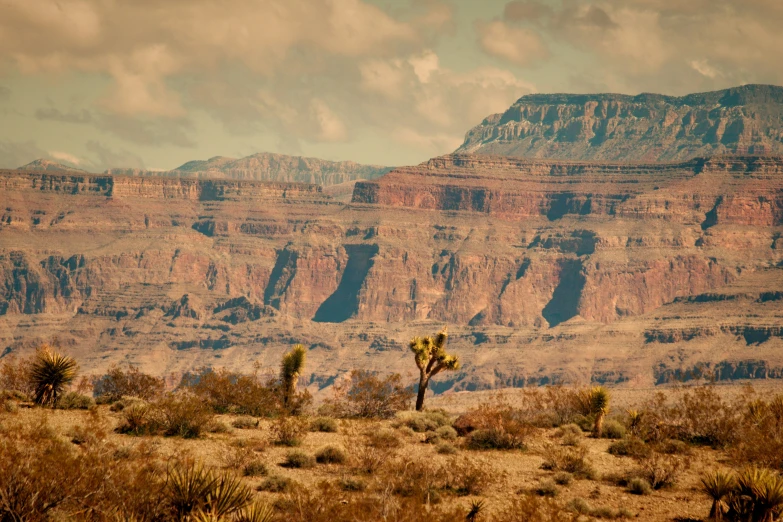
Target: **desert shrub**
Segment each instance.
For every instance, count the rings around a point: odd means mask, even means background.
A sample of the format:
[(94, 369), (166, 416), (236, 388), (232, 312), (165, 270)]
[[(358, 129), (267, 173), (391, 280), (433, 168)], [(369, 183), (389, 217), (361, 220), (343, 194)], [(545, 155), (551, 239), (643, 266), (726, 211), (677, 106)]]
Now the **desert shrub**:
[(118, 412), (123, 411), (127, 408), (137, 405), (149, 404), (142, 399), (137, 398), (133, 397), (125, 397), (117, 401), (113, 402), (109, 408), (113, 412)]
[(200, 397), (217, 413), (232, 413), (248, 415), (257, 417), (273, 415), (280, 410), (279, 400), (280, 396), (273, 383), (263, 383), (257, 372), (246, 374), (231, 372), (225, 369), (204, 369), (194, 375), (186, 375), (181, 382), (180, 387), (188, 388), (196, 395)]
[(364, 491), (367, 487), (366, 482), (358, 478), (347, 476), (339, 479), (338, 482), (339, 487), (344, 491), (356, 492), (360, 491)]
[(457, 436), (457, 432), (453, 427), (449, 426), (442, 426), (435, 431), (437, 436), (444, 440), (451, 441), (456, 440)]
[(86, 410), (96, 405), (95, 400), (91, 397), (74, 392), (69, 392), (60, 396), (55, 404), (55, 408), (67, 410), (72, 409), (79, 409)]
[(532, 428), (528, 422), (520, 417), (517, 411), (507, 404), (496, 403), (483, 405), (473, 412), (473, 419), (478, 429), (468, 434), (467, 447), (471, 449), (483, 450), (494, 449), (502, 450), (519, 449), (525, 449), (525, 440), (531, 432)]
[(14, 355), (10, 355), (5, 357), (0, 365), (0, 393), (3, 393), (6, 398), (11, 398), (20, 402), (28, 399), (33, 393), (33, 388), (29, 373), (32, 361), (31, 359), (19, 359)]
[(338, 430), (338, 425), (336, 420), (332, 418), (326, 417), (319, 417), (312, 420), (309, 428), (311, 432), (315, 432), (336, 433)]
[(295, 416), (284, 415), (279, 417), (272, 423), (271, 430), (273, 437), (273, 442), (278, 445), (289, 446), (297, 446), (301, 444), (305, 437), (308, 431), (308, 424), (306, 420)]
[(430, 410), (419, 412), (402, 412), (397, 415), (397, 420), (394, 424), (395, 427), (399, 427), (406, 426), (415, 432), (420, 433), (424, 433), (428, 431), (434, 431), (443, 426), (451, 426), (452, 422), (448, 414), (442, 410)]
[(300, 450), (293, 450), (288, 452), (282, 465), (284, 467), (297, 469), (304, 468), (310, 468), (314, 466), (317, 460), (312, 455)]
[(653, 456), (640, 460), (639, 468), (636, 473), (639, 477), (644, 478), (654, 490), (673, 486), (679, 476), (689, 465), (688, 461), (678, 457), (658, 455)]
[(472, 459), (455, 457), (449, 459), (445, 466), (443, 471), (446, 476), (446, 480), (444, 488), (448, 489), (461, 496), (468, 495), (474, 496), (479, 495), (490, 489), (497, 480), (497, 476), (493, 469), (486, 463), (478, 460)]
[(618, 440), (610, 444), (608, 451), (611, 454), (617, 456), (628, 456), (636, 458), (644, 458), (649, 457), (652, 453), (652, 449), (642, 440), (635, 437), (629, 437), (629, 438)]
[(665, 454), (674, 455), (686, 455), (691, 454), (691, 447), (685, 442), (678, 440), (667, 439), (659, 443), (655, 446), (655, 451)]
[(407, 426), (400, 426), (396, 428), (399, 434), (400, 434), (407, 437), (411, 437), (415, 436), (416, 432), (409, 427)]
[(366, 433), (367, 440), (366, 441), (366, 445), (376, 448), (383, 449), (393, 449), (401, 446), (402, 442), (395, 431), (388, 429), (379, 429), (381, 430), (376, 430)]
[(563, 522), (576, 519), (568, 511), (563, 508), (551, 497), (540, 497), (534, 494), (525, 494), (513, 498), (504, 508), (500, 510), (495, 520), (498, 522), (529, 522), (533, 521), (540, 522)]
[(242, 471), (244, 476), (252, 477), (265, 476), (268, 474), (268, 468), (266, 464), (262, 461), (258, 459), (253, 459), (248, 462), (243, 466)]
[(252, 449), (245, 447), (241, 448), (231, 447), (226, 449), (222, 456), (222, 463), (225, 468), (237, 470), (243, 469), (247, 463), (254, 459), (254, 453)]
[(561, 447), (548, 444), (544, 446), (543, 453), (544, 461), (542, 465), (542, 469), (553, 471), (563, 471), (571, 473), (575, 476), (581, 478), (593, 479), (596, 475), (596, 471), (586, 458), (586, 450), (582, 448)]
[(400, 374), (394, 374), (381, 378), (366, 370), (353, 370), (346, 382), (335, 386), (335, 397), (331, 402), (337, 415), (345, 417), (385, 419), (394, 417), (397, 412), (408, 409), (414, 394), (402, 383)]
[(158, 415), (164, 434), (168, 436), (179, 436), (185, 438), (199, 438), (213, 420), (214, 415), (209, 407), (198, 397), (189, 393), (176, 393), (164, 397), (153, 405), (155, 411)]
[(363, 446), (356, 449), (354, 453), (354, 467), (358, 472), (370, 475), (376, 473), (391, 456), (388, 449), (381, 449), (370, 446)]
[(439, 454), (445, 455), (449, 455), (456, 454), (458, 451), (456, 447), (452, 444), (448, 442), (440, 442), (435, 446), (435, 451)]
[(623, 439), (626, 434), (626, 428), (619, 422), (615, 420), (609, 420), (604, 423), (602, 433), (602, 438), (615, 439)]
[(571, 423), (572, 424), (561, 425), (555, 432), (555, 436), (560, 438), (570, 436), (577, 436), (582, 437), (583, 431), (577, 424)]
[(124, 369), (119, 366), (112, 366), (105, 375), (92, 379), (93, 394), (98, 402), (105, 403), (115, 402), (123, 397), (137, 397), (149, 402), (161, 396), (165, 388), (165, 381), (161, 378), (157, 378), (142, 372), (136, 367), (129, 365)]
[(215, 434), (224, 434), (231, 433), (231, 429), (226, 423), (218, 420), (213, 419), (210, 423), (207, 424), (206, 429), (207, 432)]
[(636, 477), (630, 479), (627, 484), (627, 488), (630, 493), (637, 495), (648, 495), (652, 492), (652, 488), (650, 484), (646, 479), (640, 477)]
[(261, 452), (265, 451), (269, 443), (267, 440), (252, 437), (250, 438), (239, 438), (230, 442), (231, 447), (242, 448), (246, 448), (251, 450), (255, 452)]
[(232, 426), (237, 429), (254, 429), (259, 427), (259, 421), (250, 417), (239, 417), (232, 422)]
[(558, 495), (559, 491), (555, 483), (551, 480), (542, 480), (534, 489), (535, 493), (540, 496), (551, 497), (555, 497)]
[(437, 435), (435, 431), (429, 431), (425, 433), (425, 435), (424, 442), (428, 444), (432, 444), (436, 443), (440, 441), (440, 437)]
[(601, 506), (593, 507), (583, 498), (577, 497), (570, 501), (565, 505), (565, 509), (570, 512), (581, 515), (602, 519), (614, 519), (631, 518), (635, 515), (624, 508), (616, 509)]
[(143, 402), (139, 402), (131, 406), (127, 407), (122, 410), (122, 419), (116, 430), (119, 433), (134, 435), (150, 435), (158, 433), (162, 428), (162, 423), (160, 418), (154, 408), (148, 404)]
[(257, 488), (258, 491), (263, 491), (275, 493), (280, 493), (287, 492), (294, 488), (295, 482), (289, 478), (278, 475), (272, 475), (263, 480)]
[(6, 399), (2, 401), (2, 408), (4, 412), (13, 414), (18, 412), (18, 404), (15, 400)]
[(345, 449), (341, 447), (332, 445), (328, 445), (318, 450), (315, 456), (317, 462), (323, 464), (344, 464), (347, 460), (347, 455)]
[(383, 468), (384, 479), (390, 486), (393, 493), (400, 496), (413, 498), (424, 504), (434, 504), (440, 502), (442, 493), (449, 483), (449, 475), (447, 470), (443, 467), (426, 460), (415, 459), (408, 457), (401, 457), (387, 462)]
[(573, 476), (571, 473), (562, 471), (557, 473), (553, 476), (554, 482), (559, 485), (566, 486), (570, 485), (573, 480)]

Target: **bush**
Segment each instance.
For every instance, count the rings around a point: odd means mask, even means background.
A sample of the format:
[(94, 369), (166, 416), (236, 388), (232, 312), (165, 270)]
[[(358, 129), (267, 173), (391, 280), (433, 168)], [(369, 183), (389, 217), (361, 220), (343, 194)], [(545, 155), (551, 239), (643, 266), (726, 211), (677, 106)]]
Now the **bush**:
[(29, 373), (32, 362), (32, 359), (18, 359), (13, 354), (4, 358), (0, 367), (0, 391), (6, 398), (10, 398), (21, 402), (26, 401), (33, 393), (33, 389)]
[(435, 434), (441, 439), (448, 441), (452, 441), (457, 439), (457, 433), (455, 429), (450, 426), (442, 426), (435, 430)]
[(622, 439), (612, 443), (608, 449), (609, 453), (616, 456), (628, 456), (636, 458), (644, 458), (649, 457), (652, 453), (651, 448), (640, 439), (633, 437)]
[(551, 497), (556, 497), (558, 494), (558, 489), (554, 482), (550, 480), (545, 480), (540, 482), (538, 486), (534, 489), (535, 493), (540, 496)]
[(3, 403), (3, 410), (4, 412), (13, 414), (18, 412), (18, 403), (12, 400), (5, 400)]
[(338, 430), (338, 425), (336, 420), (332, 418), (326, 417), (318, 417), (312, 421), (309, 428), (311, 432), (315, 432), (336, 433)]
[(311, 455), (300, 450), (288, 451), (285, 461), (282, 465), (284, 467), (297, 469), (304, 468), (310, 468), (314, 466), (316, 462), (315, 458)]
[(134, 435), (150, 435), (158, 433), (161, 429), (162, 423), (156, 411), (149, 405), (143, 402), (139, 402), (122, 410), (123, 413), (122, 420), (116, 430), (119, 433)]
[(671, 455), (687, 455), (691, 454), (691, 449), (689, 445), (682, 441), (668, 439), (656, 445), (655, 450), (661, 453)]
[(543, 449), (544, 462), (542, 465), (542, 469), (553, 471), (563, 471), (571, 473), (579, 478), (594, 479), (596, 476), (596, 471), (586, 458), (586, 450), (582, 448), (558, 447), (548, 444)]
[(387, 429), (380, 429), (382, 430), (372, 431), (367, 434), (367, 445), (375, 448), (386, 449), (393, 449), (401, 446), (402, 442), (394, 431)]
[(456, 454), (458, 451), (456, 447), (452, 444), (447, 442), (440, 442), (436, 445), (435, 450), (438, 454), (449, 455)]
[(392, 456), (388, 450), (388, 449), (383, 450), (370, 446), (358, 448), (355, 453), (355, 469), (359, 472), (370, 475), (374, 474)]
[(482, 494), (486, 489), (490, 488), (496, 480), (496, 475), (490, 466), (483, 462), (466, 458), (450, 458), (445, 467), (444, 472), (447, 476), (447, 480), (444, 487), (453, 490), (456, 494), (461, 496), (470, 495), (474, 496)]
[(347, 417), (383, 419), (392, 418), (398, 412), (409, 408), (414, 394), (403, 385), (401, 376), (397, 374), (390, 375), (382, 379), (366, 370), (353, 370), (347, 382), (335, 386), (336, 397), (330, 402), (337, 415)]
[(179, 436), (185, 438), (199, 438), (213, 420), (214, 415), (208, 406), (197, 396), (187, 393), (170, 394), (154, 404), (155, 411), (158, 412), (164, 434), (168, 436)]
[(253, 459), (246, 463), (243, 468), (243, 475), (250, 477), (266, 476), (268, 473), (268, 468), (266, 464), (262, 461), (257, 459)]
[(628, 483), (627, 488), (630, 493), (637, 495), (648, 495), (652, 493), (652, 488), (649, 482), (643, 478), (636, 477), (629, 480)]
[(210, 433), (217, 434), (223, 434), (230, 433), (231, 431), (230, 427), (225, 423), (221, 421), (217, 420), (212, 420), (206, 427), (206, 431)]
[(342, 477), (338, 482), (339, 487), (344, 491), (356, 492), (360, 491), (364, 491), (367, 487), (365, 482), (360, 479), (352, 477)]
[(239, 417), (232, 422), (232, 426), (237, 429), (254, 429), (259, 427), (259, 421), (254, 419), (250, 417)]
[(257, 417), (273, 415), (280, 410), (279, 395), (273, 383), (262, 384), (259, 376), (255, 373), (249, 375), (231, 372), (225, 369), (203, 369), (197, 374), (184, 376), (180, 387), (188, 388), (203, 400), (217, 413), (232, 413), (248, 415)]
[(88, 396), (80, 394), (76, 392), (68, 392), (58, 398), (55, 408), (64, 410), (77, 409), (86, 410), (92, 408), (96, 404), (94, 399)]
[(568, 472), (558, 472), (552, 477), (555, 483), (562, 486), (566, 486), (570, 485), (573, 480), (573, 475)]
[(583, 434), (583, 430), (576, 424), (572, 423), (559, 427), (555, 432), (555, 436), (560, 438), (565, 437), (572, 436), (581, 437)]
[(291, 491), (295, 484), (291, 479), (277, 475), (272, 475), (265, 479), (257, 488), (258, 491), (262, 491), (276, 493), (282, 493)]
[(118, 366), (112, 366), (106, 374), (93, 380), (93, 395), (100, 403), (109, 403), (117, 401), (124, 397), (136, 397), (147, 401), (151, 401), (161, 396), (166, 388), (164, 379), (154, 377), (141, 372), (138, 368), (128, 365), (125, 370)]
[(443, 426), (451, 426), (452, 422), (448, 414), (442, 410), (430, 410), (421, 412), (405, 412), (398, 415), (398, 419), (393, 426), (398, 427), (406, 426), (415, 432), (420, 433), (424, 433), (428, 431), (434, 431)]
[(689, 463), (679, 457), (655, 455), (654, 456), (641, 460), (639, 469), (637, 475), (647, 480), (651, 487), (656, 490), (673, 486), (681, 473), (687, 468)]
[(502, 450), (525, 449), (525, 440), (532, 430), (532, 426), (515, 410), (509, 405), (501, 403), (483, 405), (473, 411), (471, 417), (477, 429), (468, 434), (467, 445), (469, 449), (485, 450), (494, 449)]
[(626, 428), (622, 424), (615, 420), (609, 420), (604, 423), (602, 433), (602, 438), (613, 439), (623, 439), (626, 434)]
[(344, 464), (347, 460), (347, 455), (344, 448), (337, 446), (329, 445), (319, 449), (316, 453), (316, 462), (323, 464)]
[(308, 424), (304, 419), (292, 416), (279, 416), (271, 426), (274, 444), (288, 446), (299, 446), (302, 442), (308, 430)]

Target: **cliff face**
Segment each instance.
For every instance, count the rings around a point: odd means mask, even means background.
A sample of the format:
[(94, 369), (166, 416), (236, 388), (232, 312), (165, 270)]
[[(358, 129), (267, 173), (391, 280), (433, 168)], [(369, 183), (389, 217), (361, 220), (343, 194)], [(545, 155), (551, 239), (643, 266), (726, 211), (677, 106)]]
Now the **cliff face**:
[(677, 97), (648, 94), (629, 96), (610, 94), (582, 95), (531, 95), (522, 97), (504, 113), (492, 115), (467, 133), (465, 142), (456, 152), (568, 160), (627, 161), (671, 161), (725, 153), (778, 154), (783, 153), (783, 87), (761, 85), (748, 85), (727, 90)]
[(280, 352), (298, 341), (310, 347), (309, 379), (315, 389), (354, 367), (401, 372), (408, 378), (416, 377), (405, 346), (410, 336), (431, 333), (448, 323), (453, 348), (464, 357), (465, 369), (442, 380), (437, 389), (468, 389), (569, 380), (654, 383), (709, 365), (722, 375), (783, 375), (783, 310), (783, 157), (731, 157), (663, 164), (566, 163), (456, 154), (396, 170), (375, 181), (357, 182), (350, 205), (333, 200), (314, 185), (209, 179), (0, 172), (4, 204), (0, 211), (0, 352), (25, 352), (39, 339), (58, 338), (88, 371), (101, 371), (114, 362), (130, 360), (157, 374), (179, 373), (205, 364), (245, 369), (255, 360), (274, 371)]
[(361, 179), (374, 179), (388, 172), (392, 168), (373, 165), (364, 165), (349, 161), (335, 162), (319, 159), (268, 153), (261, 153), (239, 159), (216, 157), (203, 161), (190, 161), (171, 171), (147, 171), (136, 169), (113, 168), (108, 170), (106, 174), (128, 176), (156, 176), (211, 179), (220, 178), (261, 181), (310, 183), (325, 186), (339, 185)]

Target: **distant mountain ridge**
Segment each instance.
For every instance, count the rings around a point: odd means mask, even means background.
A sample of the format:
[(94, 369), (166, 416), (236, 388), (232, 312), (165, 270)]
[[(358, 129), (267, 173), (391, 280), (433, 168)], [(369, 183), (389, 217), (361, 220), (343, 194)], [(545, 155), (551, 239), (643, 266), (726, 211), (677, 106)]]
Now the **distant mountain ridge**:
[(177, 177), (222, 178), (263, 181), (313, 183), (328, 187), (361, 179), (375, 179), (390, 171), (391, 167), (361, 164), (350, 161), (335, 162), (321, 159), (269, 153), (259, 153), (240, 159), (218, 156), (205, 160), (190, 161), (171, 171), (154, 171), (135, 169), (112, 168), (107, 170), (106, 174), (137, 176), (166, 176)]
[(27, 171), (60, 173), (65, 172), (77, 172), (86, 173), (87, 171), (45, 159), (38, 159), (18, 168), (17, 170), (22, 170)]
[(634, 96), (615, 94), (536, 94), (524, 96), (503, 113), (491, 115), (467, 133), (464, 143), (455, 152), (520, 157), (583, 161), (678, 161), (700, 156), (731, 154), (783, 154), (783, 87), (768, 85), (747, 85), (713, 92), (699, 93), (678, 97), (647, 93)]

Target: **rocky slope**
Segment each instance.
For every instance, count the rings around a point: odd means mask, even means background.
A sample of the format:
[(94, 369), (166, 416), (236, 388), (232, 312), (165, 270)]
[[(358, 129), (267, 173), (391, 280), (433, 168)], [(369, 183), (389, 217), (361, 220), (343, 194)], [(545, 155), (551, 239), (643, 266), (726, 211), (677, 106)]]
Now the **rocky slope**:
[(388, 172), (392, 168), (372, 165), (364, 165), (349, 161), (335, 162), (319, 159), (268, 153), (259, 153), (245, 158), (237, 159), (217, 156), (205, 161), (190, 161), (173, 170), (165, 172), (115, 168), (105, 172), (113, 175), (136, 176), (160, 176), (205, 178), (209, 179), (218, 178), (263, 181), (312, 183), (324, 186), (329, 186), (347, 183), (360, 179), (374, 179)]
[(456, 152), (523, 157), (589, 161), (671, 161), (718, 154), (783, 154), (783, 87), (760, 85), (747, 85), (721, 91), (675, 97), (652, 94), (629, 96), (613, 94), (580, 95), (558, 94), (547, 95), (537, 94), (522, 97), (504, 113), (490, 116), (468, 132), (464, 143)]
[(21, 171), (47, 172), (52, 173), (87, 173), (84, 170), (44, 159), (38, 159), (18, 168)]
[(0, 191), (5, 199), (0, 214), (0, 353), (27, 353), (37, 340), (55, 337), (92, 373), (114, 363), (129, 360), (156, 374), (177, 374), (205, 364), (246, 370), (255, 360), (273, 372), (282, 351), (297, 341), (310, 347), (307, 380), (315, 392), (354, 367), (400, 372), (413, 382), (415, 369), (406, 348), (407, 339), (450, 325), (453, 347), (466, 362), (459, 374), (445, 375), (434, 386), (439, 391), (570, 380), (648, 385), (709, 370), (721, 378), (780, 376), (783, 366), (783, 157), (734, 157), (699, 159), (673, 164), (564, 163), (457, 154), (394, 171), (377, 180), (356, 183), (351, 204), (334, 200), (315, 185), (187, 178), (0, 172)]

